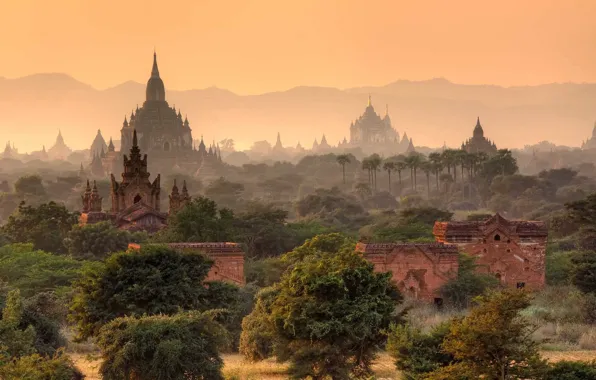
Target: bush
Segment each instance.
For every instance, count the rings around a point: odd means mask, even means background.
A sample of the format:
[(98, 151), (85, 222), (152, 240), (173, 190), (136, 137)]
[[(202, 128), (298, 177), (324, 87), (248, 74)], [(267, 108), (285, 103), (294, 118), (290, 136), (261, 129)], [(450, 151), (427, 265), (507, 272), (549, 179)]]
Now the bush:
[(408, 325), (392, 325), (389, 332), (386, 350), (395, 360), (395, 364), (398, 370), (400, 370), (407, 380), (413, 380), (422, 379), (424, 375), (449, 364), (456, 360), (452, 355), (444, 353), (441, 348), (444, 339), (449, 332), (450, 324), (448, 321), (435, 326), (429, 333), (424, 333), (419, 329), (413, 328)]
[(222, 373), (223, 361), (219, 354), (219, 348), (225, 344), (227, 334), (223, 326), (214, 321), (212, 313), (187, 312), (172, 316), (126, 317), (117, 319), (107, 324), (101, 329), (97, 342), (102, 352), (103, 362), (99, 370), (104, 380), (160, 379), (165, 380), (190, 379), (223, 379)]
[(592, 380), (596, 379), (596, 362), (588, 362), (561, 361), (550, 365), (544, 377), (544, 380)]
[(83, 380), (84, 376), (75, 366), (71, 359), (61, 351), (58, 351), (53, 357), (44, 357), (38, 354), (34, 354), (29, 356), (24, 356), (15, 360), (8, 360), (0, 354), (0, 367), (0, 378), (7, 380), (19, 380), (23, 379), (30, 380)]
[(263, 360), (273, 355), (275, 334), (271, 320), (269, 317), (271, 304), (279, 292), (272, 287), (262, 289), (257, 296), (257, 300), (251, 313), (242, 320), (242, 332), (240, 338), (239, 352), (249, 361), (254, 362)]
[(58, 256), (42, 251), (34, 250), (32, 244), (15, 244), (1, 247), (0, 248), (0, 277), (12, 287), (20, 289), (22, 295), (26, 298), (45, 291), (58, 290), (62, 288), (70, 286), (73, 281), (80, 275), (83, 265), (83, 263), (64, 256)]

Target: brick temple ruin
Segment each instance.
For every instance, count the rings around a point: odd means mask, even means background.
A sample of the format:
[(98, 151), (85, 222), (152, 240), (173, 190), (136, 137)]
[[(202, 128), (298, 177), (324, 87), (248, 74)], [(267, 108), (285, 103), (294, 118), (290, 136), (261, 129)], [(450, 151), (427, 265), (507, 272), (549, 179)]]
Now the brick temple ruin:
[(412, 298), (431, 300), (437, 297), (436, 291), (451, 278), (457, 275), (458, 267), (458, 248), (454, 245), (439, 243), (424, 244), (400, 243), (374, 243), (370, 244), (358, 243), (355, 250), (363, 253), (368, 260), (373, 264), (376, 272), (392, 272), (394, 280), (402, 293)]
[[(165, 245), (178, 250), (189, 250), (203, 253), (214, 262), (207, 276), (206, 281), (226, 281), (241, 286), (245, 285), (244, 272), (244, 252), (238, 243), (170, 243)], [(142, 247), (138, 244), (131, 243), (127, 248), (137, 250)]]
[(484, 221), (465, 221), (435, 222), (433, 232), (436, 242), (421, 244), (396, 243), (386, 244), (372, 243), (374, 244), (358, 243), (357, 248), (375, 267), (375, 271), (382, 272), (391, 271), (395, 282), (403, 293), (415, 298), (438, 301), (438, 290), (446, 282), (458, 274), (458, 251), (476, 257), (477, 272), (494, 275), (505, 286), (536, 290), (545, 286), (545, 257), (548, 232), (545, 222), (508, 220), (497, 214)]

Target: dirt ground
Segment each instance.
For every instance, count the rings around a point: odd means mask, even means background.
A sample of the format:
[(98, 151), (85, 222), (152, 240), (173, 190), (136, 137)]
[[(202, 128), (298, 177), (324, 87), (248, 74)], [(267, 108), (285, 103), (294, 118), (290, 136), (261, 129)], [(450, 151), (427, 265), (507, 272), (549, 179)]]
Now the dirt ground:
[[(268, 360), (258, 363), (246, 363), (240, 354), (228, 354), (223, 356), (225, 364), (224, 369), (224, 374), (226, 379), (243, 380), (279, 380), (286, 379), (285, 373), (286, 365), (276, 363), (274, 360)], [(555, 362), (563, 360), (584, 361), (596, 360), (596, 351), (546, 351), (541, 354), (548, 360)], [(393, 361), (388, 354), (382, 353), (375, 363), (373, 369), (378, 380), (399, 380), (400, 378), (398, 371), (396, 371)], [(87, 380), (100, 380), (98, 373), (99, 360), (87, 360), (87, 355), (77, 354), (71, 355), (77, 366), (85, 373)]]

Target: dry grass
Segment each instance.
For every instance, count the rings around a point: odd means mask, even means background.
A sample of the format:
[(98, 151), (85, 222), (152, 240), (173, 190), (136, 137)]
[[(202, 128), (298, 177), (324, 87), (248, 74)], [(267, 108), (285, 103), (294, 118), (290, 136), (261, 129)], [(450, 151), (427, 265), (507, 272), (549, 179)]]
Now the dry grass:
[[(237, 354), (227, 354), (223, 356), (225, 365), (223, 370), (225, 378), (229, 380), (278, 380), (287, 379), (285, 373), (287, 365), (277, 363), (271, 359), (256, 363), (250, 363), (245, 361), (241, 355)], [(543, 357), (552, 362), (556, 362), (564, 360), (575, 361), (587, 361), (596, 360), (596, 351), (546, 351), (542, 353)], [(384, 379), (399, 380), (400, 376), (394, 365), (392, 358), (388, 354), (382, 353), (374, 364), (373, 369), (378, 380)], [(86, 376), (86, 380), (101, 380), (98, 374), (99, 360), (89, 360), (88, 355), (78, 354), (70, 354), (76, 364)]]

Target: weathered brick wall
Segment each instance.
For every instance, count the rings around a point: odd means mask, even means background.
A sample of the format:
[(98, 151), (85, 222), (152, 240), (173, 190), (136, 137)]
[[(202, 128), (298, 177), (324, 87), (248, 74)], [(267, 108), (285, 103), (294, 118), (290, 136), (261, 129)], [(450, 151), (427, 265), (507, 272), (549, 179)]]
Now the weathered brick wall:
[[(244, 253), (237, 244), (233, 243), (170, 243), (169, 246), (176, 249), (191, 250), (202, 252), (214, 261), (205, 281), (226, 281), (241, 286), (245, 284), (244, 271)], [(128, 249), (140, 249), (140, 245), (131, 243)]]
[(548, 230), (543, 222), (535, 221), (510, 221), (497, 214), (488, 220), (480, 222), (436, 222), (433, 231), (436, 241), (454, 244), (462, 251), (476, 258), (478, 271), (491, 274), (498, 278), (505, 285), (513, 287), (527, 287), (531, 289), (541, 289), (545, 284), (545, 255)]
[(521, 242), (516, 237), (509, 238), (501, 232), (501, 240), (495, 241), (493, 236), (489, 236), (485, 239), (474, 243), (456, 243), (460, 250), (475, 257), (479, 272), (494, 274), (505, 285), (515, 287), (521, 284), (532, 289), (541, 289), (545, 284), (545, 266), (546, 238), (540, 239), (535, 239), (535, 242)]
[(356, 248), (363, 253), (365, 258), (373, 264), (376, 272), (391, 272), (393, 280), (404, 295), (414, 298), (432, 300), (437, 297), (439, 288), (452, 277), (457, 275), (458, 267), (458, 255), (456, 247), (439, 244), (360, 244)]

